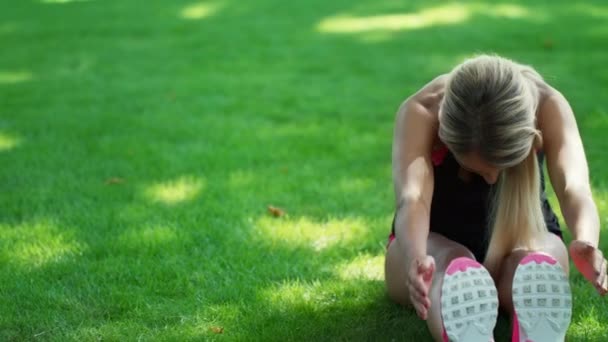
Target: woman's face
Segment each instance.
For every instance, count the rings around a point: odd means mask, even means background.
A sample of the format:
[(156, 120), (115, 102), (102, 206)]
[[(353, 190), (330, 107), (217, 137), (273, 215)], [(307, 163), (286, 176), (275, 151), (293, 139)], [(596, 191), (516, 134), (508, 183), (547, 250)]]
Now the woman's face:
[(483, 177), (487, 184), (495, 184), (502, 170), (488, 163), (481, 159), (477, 153), (471, 153), (461, 156), (454, 156), (463, 169), (470, 172), (475, 173)]

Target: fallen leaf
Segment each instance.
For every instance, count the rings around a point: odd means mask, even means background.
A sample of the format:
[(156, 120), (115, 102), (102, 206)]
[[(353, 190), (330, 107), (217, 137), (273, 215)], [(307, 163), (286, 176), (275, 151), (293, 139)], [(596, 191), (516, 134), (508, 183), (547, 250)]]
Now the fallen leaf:
[(269, 205), (268, 207), (268, 211), (272, 216), (277, 217), (281, 217), (285, 215), (286, 213), (283, 209)]
[(222, 327), (216, 326), (214, 326), (210, 328), (211, 331), (216, 334), (222, 334), (224, 332), (224, 328)]
[(550, 50), (554, 48), (554, 43), (552, 39), (546, 39), (543, 43), (543, 47), (548, 50)]
[(107, 179), (105, 182), (106, 185), (110, 185), (121, 184), (125, 182), (126, 181), (122, 178), (117, 177), (114, 177)]

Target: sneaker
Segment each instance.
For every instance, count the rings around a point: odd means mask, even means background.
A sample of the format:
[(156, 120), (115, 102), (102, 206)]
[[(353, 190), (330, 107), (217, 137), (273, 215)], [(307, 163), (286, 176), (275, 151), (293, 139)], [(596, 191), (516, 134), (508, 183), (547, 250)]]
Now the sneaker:
[(512, 289), (512, 295), (515, 313), (513, 320), (513, 342), (564, 341), (566, 333), (570, 323), (572, 310), (571, 291), (568, 278), (561, 266), (554, 258), (546, 254), (532, 253), (521, 260), (515, 272)]
[(444, 341), (486, 342), (493, 341), (493, 330), (496, 323), (498, 312), (498, 298), (495, 284), (488, 271), (480, 264), (471, 258), (456, 258), (450, 263), (444, 276), (441, 292), (441, 313), (444, 329), (443, 333)]

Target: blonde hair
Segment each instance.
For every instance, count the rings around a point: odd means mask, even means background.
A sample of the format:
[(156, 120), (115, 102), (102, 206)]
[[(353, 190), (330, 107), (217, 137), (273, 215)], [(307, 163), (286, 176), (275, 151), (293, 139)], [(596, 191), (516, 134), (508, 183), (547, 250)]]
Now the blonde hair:
[(492, 200), (490, 214), (491, 232), (485, 264), (493, 273), (498, 271), (501, 260), (517, 247), (533, 248), (534, 240), (537, 233), (547, 230), (540, 202), (540, 172), (535, 149), (540, 143), (541, 138), (540, 133), (536, 128), (536, 113), (539, 96), (538, 84), (542, 84), (542, 77), (531, 67), (520, 65), (510, 60), (496, 56), (482, 55), (465, 61), (455, 68), (449, 75), (440, 112), (439, 137), (455, 155), (460, 156), (476, 152), (482, 160), (502, 170), (499, 176), (495, 193)]

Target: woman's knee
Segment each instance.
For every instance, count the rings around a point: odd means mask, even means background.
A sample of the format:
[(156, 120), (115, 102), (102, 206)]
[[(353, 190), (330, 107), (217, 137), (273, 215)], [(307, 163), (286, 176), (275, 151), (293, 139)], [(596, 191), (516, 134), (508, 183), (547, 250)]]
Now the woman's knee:
[[(394, 240), (389, 246), (386, 254), (385, 265), (385, 281), (389, 297), (394, 301), (400, 304), (405, 305), (409, 304), (409, 296), (406, 284), (407, 262), (404, 257), (406, 253), (400, 247)], [(443, 273), (451, 261), (460, 257), (466, 257), (474, 259), (474, 254), (467, 248), (463, 245), (438, 234), (430, 232), (427, 243), (427, 254), (431, 256), (435, 259), (435, 274), (433, 278), (436, 280), (442, 279)], [(434, 284), (439, 284), (435, 280)]]
[(451, 261), (457, 258), (464, 257), (475, 259), (474, 254), (465, 246), (459, 243), (444, 237), (442, 235), (431, 233), (433, 235), (429, 235), (429, 244), (428, 248), (429, 252), (435, 259), (437, 269), (445, 270)]
[(501, 269), (504, 270), (514, 270), (523, 258), (532, 253), (537, 252), (547, 254), (549, 255), (558, 261), (566, 273), (568, 273), (569, 267), (569, 262), (567, 249), (562, 239), (553, 233), (546, 233), (534, 243), (535, 247), (531, 249), (527, 249), (519, 248), (512, 251), (503, 261)]

